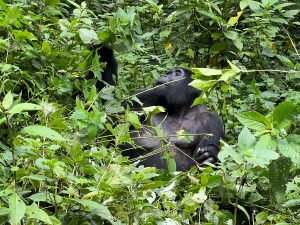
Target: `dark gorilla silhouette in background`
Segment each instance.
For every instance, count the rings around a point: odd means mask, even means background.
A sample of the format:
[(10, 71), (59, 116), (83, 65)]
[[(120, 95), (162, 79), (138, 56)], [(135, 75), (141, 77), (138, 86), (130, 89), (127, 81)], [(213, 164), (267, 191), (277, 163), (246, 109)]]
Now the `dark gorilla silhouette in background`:
[[(187, 170), (198, 164), (202, 165), (207, 162), (214, 163), (218, 160), (217, 156), (220, 150), (219, 143), (220, 139), (224, 137), (224, 125), (219, 117), (206, 109), (203, 105), (191, 106), (195, 98), (200, 95), (200, 91), (188, 85), (192, 80), (192, 71), (182, 68), (176, 68), (157, 80), (157, 88), (138, 94), (137, 98), (142, 102), (144, 107), (161, 105), (167, 110), (152, 116), (150, 121), (144, 121), (143, 128), (131, 133), (131, 137), (134, 141), (134, 145), (126, 144), (122, 147), (122, 155), (141, 159), (140, 164), (147, 166), (154, 166), (158, 168), (167, 168), (166, 160), (162, 159), (163, 152), (167, 149), (171, 153), (173, 153), (176, 163), (176, 170)], [(112, 74), (116, 74), (117, 70), (117, 64), (112, 50), (110, 47), (104, 46), (97, 51), (101, 62), (106, 62), (106, 67), (102, 73), (102, 77), (103, 81), (97, 87), (101, 88), (104, 82), (114, 85), (112, 78)], [(153, 127), (160, 126), (165, 138), (159, 137)], [(192, 137), (190, 141), (183, 137), (179, 137), (178, 133)], [(137, 107), (138, 103), (134, 102), (132, 106)]]

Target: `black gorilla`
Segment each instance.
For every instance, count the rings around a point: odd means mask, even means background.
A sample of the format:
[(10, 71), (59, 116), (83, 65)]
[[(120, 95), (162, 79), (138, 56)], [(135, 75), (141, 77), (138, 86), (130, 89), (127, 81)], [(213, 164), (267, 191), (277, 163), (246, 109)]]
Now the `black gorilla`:
[[(166, 162), (162, 157), (165, 149), (174, 154), (177, 170), (185, 170), (189, 169), (197, 163), (202, 164), (206, 162), (216, 163), (219, 150), (219, 141), (224, 135), (223, 123), (218, 116), (208, 111), (203, 105), (191, 106), (195, 98), (199, 96), (200, 92), (196, 89), (188, 85), (192, 80), (191, 76), (192, 71), (182, 68), (176, 68), (157, 80), (157, 88), (151, 90), (137, 95), (138, 99), (142, 102), (144, 107), (160, 105), (164, 107), (167, 111), (152, 116), (151, 121), (147, 120), (142, 129), (131, 132), (131, 137), (134, 141), (134, 145), (124, 145), (122, 154), (131, 158), (141, 158), (141, 165), (150, 166), (155, 166), (159, 168), (167, 168)], [(165, 138), (161, 139), (154, 128), (159, 125)], [(183, 137), (179, 137), (178, 133), (192, 137), (189, 142)], [(107, 66), (105, 71), (110, 71), (109, 67), (114, 65), (107, 62)], [(135, 107), (138, 103), (133, 103)], [(147, 126), (150, 122), (151, 126)]]

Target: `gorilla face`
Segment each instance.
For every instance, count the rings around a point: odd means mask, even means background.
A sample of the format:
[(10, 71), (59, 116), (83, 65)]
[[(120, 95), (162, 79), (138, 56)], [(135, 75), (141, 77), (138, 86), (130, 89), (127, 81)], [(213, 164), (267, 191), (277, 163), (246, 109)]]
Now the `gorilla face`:
[(156, 84), (165, 84), (174, 81), (179, 80), (183, 80), (191, 77), (191, 71), (181, 68), (176, 68), (170, 71), (164, 76), (160, 78), (156, 81)]
[(168, 109), (169, 112), (177, 111), (177, 109), (188, 108), (192, 105), (194, 99), (200, 95), (200, 91), (199, 91), (193, 87), (188, 85), (192, 80), (191, 76), (192, 72), (189, 70), (182, 68), (175, 68), (162, 77), (157, 80), (156, 84), (161, 86), (159, 86), (156, 91), (158, 103)]

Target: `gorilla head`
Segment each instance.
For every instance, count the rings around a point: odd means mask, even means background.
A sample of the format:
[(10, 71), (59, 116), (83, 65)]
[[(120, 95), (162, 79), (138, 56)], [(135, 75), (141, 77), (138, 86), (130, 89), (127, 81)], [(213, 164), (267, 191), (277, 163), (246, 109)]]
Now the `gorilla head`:
[(146, 106), (160, 105), (165, 107), (169, 113), (178, 112), (178, 110), (182, 111), (184, 109), (188, 109), (192, 104), (195, 98), (200, 95), (200, 91), (189, 85), (192, 80), (191, 76), (192, 72), (189, 70), (182, 68), (175, 68), (167, 73), (166, 75), (158, 79), (156, 83), (159, 86), (153, 90), (137, 96), (144, 104)]

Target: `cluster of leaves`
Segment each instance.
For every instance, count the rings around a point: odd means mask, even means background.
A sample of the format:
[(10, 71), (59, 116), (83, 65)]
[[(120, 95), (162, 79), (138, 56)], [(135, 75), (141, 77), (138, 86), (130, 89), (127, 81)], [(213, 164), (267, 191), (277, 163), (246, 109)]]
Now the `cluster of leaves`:
[[(126, 1), (105, 1), (91, 0), (74, 2), (70, 0), (0, 1), (0, 217), (0, 224), (154, 224), (162, 225), (185, 224), (264, 224), (291, 225), (300, 223), (300, 178), (299, 174), (300, 150), (300, 70), (298, 46), (300, 42), (297, 32), (299, 28), (299, 4), (279, 0), (185, 1)], [(120, 103), (124, 96), (140, 88), (145, 88), (169, 67), (180, 66), (193, 66), (194, 80), (191, 85), (203, 91), (194, 104), (204, 103), (221, 115), (225, 123), (226, 135), (220, 155), (220, 165), (203, 168), (196, 167), (186, 172), (172, 172), (140, 167), (121, 156), (118, 146), (130, 140), (130, 125), (138, 128), (142, 126), (136, 113), (122, 107)], [(106, 87), (99, 92), (95, 86), (97, 80), (101, 80), (102, 67), (92, 46), (108, 43), (115, 50), (120, 66), (117, 87)]]

